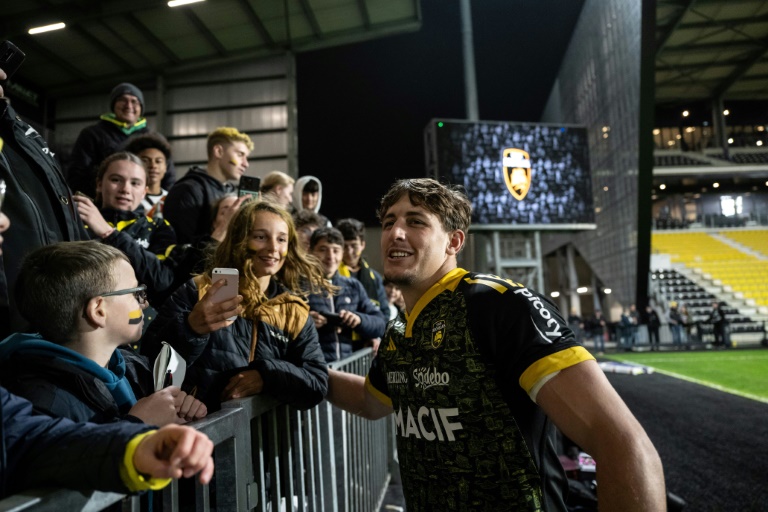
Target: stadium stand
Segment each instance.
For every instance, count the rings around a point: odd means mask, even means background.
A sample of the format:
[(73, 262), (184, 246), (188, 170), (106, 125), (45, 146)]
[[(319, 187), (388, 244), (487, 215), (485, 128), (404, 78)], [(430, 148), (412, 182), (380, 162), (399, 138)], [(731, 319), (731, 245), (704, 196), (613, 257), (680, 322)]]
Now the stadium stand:
[[(761, 341), (765, 331), (764, 321), (753, 318), (740, 312), (738, 308), (728, 305), (721, 296), (714, 294), (676, 270), (657, 270), (652, 273), (652, 278), (656, 283), (657, 290), (661, 295), (662, 300), (668, 303), (673, 301), (688, 308), (697, 338), (702, 341), (707, 342), (712, 341), (713, 337), (712, 325), (707, 323), (713, 302), (725, 302), (724, 312), (729, 323), (732, 339), (737, 342)], [(739, 336), (745, 334), (749, 336)]]
[[(668, 254), (675, 270), (656, 271), (652, 276), (653, 281), (658, 280), (657, 288), (667, 300), (674, 300), (684, 303), (692, 313), (695, 321), (700, 321), (705, 309), (709, 310), (713, 301), (727, 303), (727, 317), (731, 325), (731, 333), (735, 335), (741, 333), (762, 333), (762, 336), (746, 336), (745, 341), (761, 341), (765, 337), (764, 325), (768, 311), (768, 258), (759, 254), (758, 248), (765, 250), (767, 230), (736, 230), (724, 232), (690, 232), (652, 233), (652, 251), (657, 254)], [(711, 327), (704, 326), (705, 331), (711, 331)]]
[(741, 152), (737, 153), (733, 153), (729, 154), (728, 160), (734, 163), (741, 164), (768, 164), (768, 152), (752, 153), (748, 153)]
[(686, 155), (676, 154), (654, 154), (654, 167), (693, 166), (711, 165), (713, 163), (690, 157)]
[(754, 230), (726, 231), (719, 232), (719, 235), (727, 238), (757, 253), (768, 258), (768, 230), (764, 229), (756, 229)]

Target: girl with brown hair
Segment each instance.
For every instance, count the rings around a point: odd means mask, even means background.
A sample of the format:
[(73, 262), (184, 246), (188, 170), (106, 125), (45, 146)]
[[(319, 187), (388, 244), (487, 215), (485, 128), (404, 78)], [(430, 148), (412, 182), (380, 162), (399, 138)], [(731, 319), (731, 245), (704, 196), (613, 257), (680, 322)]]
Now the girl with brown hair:
[[(267, 201), (250, 201), (241, 207), (230, 222), (225, 239), (212, 254), (204, 273), (189, 281), (166, 301), (142, 342), (151, 356), (159, 350), (161, 341), (166, 341), (183, 356), (188, 365), (183, 389), (193, 393), (211, 408), (218, 408), (221, 401), (262, 393), (299, 408), (310, 408), (322, 400), (327, 390), (327, 371), (315, 328), (303, 295), (333, 290), (324, 278), (318, 262), (301, 249), (291, 217), (281, 206)], [(215, 293), (225, 285), (225, 279), (213, 279), (213, 268), (233, 268), (239, 271), (239, 295), (227, 300), (217, 301)]]

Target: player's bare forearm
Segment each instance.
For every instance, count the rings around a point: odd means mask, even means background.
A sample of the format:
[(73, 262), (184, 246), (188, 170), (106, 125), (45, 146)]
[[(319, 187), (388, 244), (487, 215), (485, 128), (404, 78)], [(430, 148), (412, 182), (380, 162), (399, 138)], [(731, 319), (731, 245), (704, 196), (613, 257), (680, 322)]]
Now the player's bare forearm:
[(370, 419), (378, 419), (392, 412), (392, 409), (375, 399), (367, 390), (365, 386), (365, 377), (329, 369), (329, 387), (327, 399), (336, 406), (348, 412)]
[(600, 510), (635, 511), (666, 511), (666, 493), (663, 469), (659, 456), (647, 435), (643, 433), (631, 438), (607, 438), (601, 442), (602, 446), (592, 451), (600, 454), (595, 456), (597, 463), (598, 499)]
[(562, 432), (593, 456), (597, 463), (598, 497), (600, 510), (641, 511), (661, 511), (666, 509), (666, 494), (662, 464), (652, 443), (642, 427), (609, 383), (595, 361), (585, 361), (564, 370), (543, 386), (538, 395), (537, 402)]

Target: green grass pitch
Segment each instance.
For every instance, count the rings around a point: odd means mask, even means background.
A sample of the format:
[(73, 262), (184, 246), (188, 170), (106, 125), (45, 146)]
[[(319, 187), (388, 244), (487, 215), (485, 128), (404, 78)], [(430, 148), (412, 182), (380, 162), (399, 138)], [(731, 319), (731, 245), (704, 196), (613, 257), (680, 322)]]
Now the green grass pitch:
[(731, 350), (631, 353), (612, 354), (604, 356), (615, 361), (639, 364), (654, 368), (655, 371), (702, 384), (728, 392), (768, 403), (768, 350)]

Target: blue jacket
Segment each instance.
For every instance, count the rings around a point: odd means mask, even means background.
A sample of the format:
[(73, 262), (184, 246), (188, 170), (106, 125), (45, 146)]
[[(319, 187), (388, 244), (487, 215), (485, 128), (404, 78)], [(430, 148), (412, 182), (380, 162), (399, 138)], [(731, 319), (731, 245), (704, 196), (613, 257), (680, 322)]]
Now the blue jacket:
[(0, 342), (0, 383), (11, 392), (32, 402), (36, 412), (56, 417), (65, 417), (78, 422), (107, 423), (123, 419), (139, 422), (137, 418), (127, 414), (137, 399), (147, 396), (154, 391), (152, 373), (145, 359), (129, 350), (119, 349), (114, 353), (108, 369), (63, 346), (43, 340), (39, 335), (18, 333)]
[(353, 277), (359, 281), (363, 286), (368, 296), (381, 311), (385, 318), (389, 317), (390, 311), (386, 292), (381, 274), (372, 268), (362, 256), (360, 259), (360, 270), (353, 276), (348, 267), (342, 262), (339, 267), (338, 272), (341, 276), (349, 277)]
[(115, 492), (128, 492), (119, 474), (120, 463), (129, 440), (138, 434), (154, 428), (146, 425), (127, 422), (119, 422), (106, 425), (97, 425), (89, 423), (75, 423), (65, 418), (56, 419), (34, 413), (31, 403), (10, 393), (0, 386), (0, 498), (13, 494), (25, 489), (44, 486), (57, 486), (79, 489), (96, 489)]
[(318, 330), (320, 344), (327, 362), (343, 359), (353, 352), (353, 341), (377, 338), (383, 336), (386, 325), (387, 319), (379, 308), (368, 296), (362, 284), (357, 279), (341, 276), (337, 271), (331, 279), (332, 284), (340, 288), (338, 294), (334, 296), (332, 302), (330, 297), (319, 294), (313, 294), (309, 295), (310, 310), (315, 311), (321, 314), (331, 312), (337, 313), (341, 310), (348, 310), (358, 315), (361, 319), (360, 325), (353, 330), (345, 327), (338, 333), (335, 325), (325, 325)]

